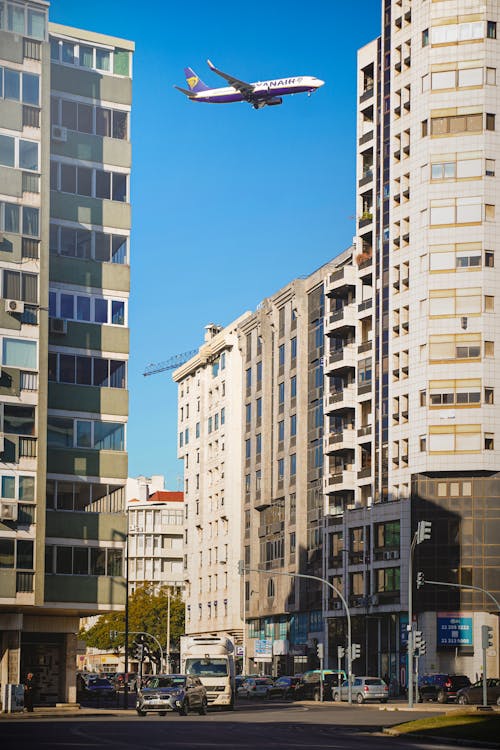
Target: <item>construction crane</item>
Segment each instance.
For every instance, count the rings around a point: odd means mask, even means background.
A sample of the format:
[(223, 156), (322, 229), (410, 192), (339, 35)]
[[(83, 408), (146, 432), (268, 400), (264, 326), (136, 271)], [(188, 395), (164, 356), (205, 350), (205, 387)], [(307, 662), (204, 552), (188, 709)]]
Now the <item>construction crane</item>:
[(144, 376), (149, 376), (169, 370), (176, 369), (186, 362), (192, 357), (198, 353), (197, 349), (174, 355), (165, 361), (157, 363), (152, 363), (148, 365), (143, 373)]

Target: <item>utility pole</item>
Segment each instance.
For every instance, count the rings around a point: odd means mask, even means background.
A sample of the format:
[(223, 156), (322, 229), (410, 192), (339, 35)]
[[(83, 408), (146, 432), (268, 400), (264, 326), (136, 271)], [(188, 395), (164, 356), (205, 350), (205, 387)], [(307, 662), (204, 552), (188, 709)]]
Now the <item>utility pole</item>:
[(170, 668), (170, 630), (171, 608), (171, 590), (169, 586), (167, 596), (167, 633), (166, 656), (166, 665), (167, 673), (170, 673), (171, 669)]
[(408, 624), (407, 628), (408, 636), (408, 707), (413, 709), (414, 697), (414, 654), (415, 648), (413, 624), (413, 556), (416, 545), (430, 539), (432, 525), (430, 521), (423, 520), (418, 522), (417, 531), (414, 533), (410, 547), (410, 551), (408, 565)]

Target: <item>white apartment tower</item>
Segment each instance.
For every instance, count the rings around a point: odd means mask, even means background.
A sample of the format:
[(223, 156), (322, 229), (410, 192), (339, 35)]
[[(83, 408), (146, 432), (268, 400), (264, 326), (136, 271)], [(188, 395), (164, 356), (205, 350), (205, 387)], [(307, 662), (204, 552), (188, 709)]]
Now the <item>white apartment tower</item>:
[[(327, 525), (326, 567), (331, 580), (347, 596), (353, 617), (353, 640), (362, 644), (361, 660), (353, 664), (355, 673), (390, 675), (395, 686), (405, 685), (409, 545), (419, 520), (432, 521), (432, 539), (416, 547), (414, 570), (424, 572), (426, 579), (461, 585), (465, 588), (426, 585), (414, 594), (416, 621), (427, 642), (427, 654), (421, 660), (420, 671), (461, 671), (472, 677), (481, 671), (481, 624), (492, 625), (498, 654), (498, 626), (491, 601), (480, 588), (500, 597), (499, 547), (500, 515), (500, 371), (495, 358), (500, 346), (498, 175), (500, 112), (500, 10), (498, 2), (466, 0), (382, 0), (382, 35), (358, 52), (357, 247), (350, 264), (330, 276), (326, 291), (334, 317), (326, 327), (330, 354), (325, 356), (326, 461), (325, 478)], [(344, 642), (344, 620), (340, 599), (329, 602), (330, 650)], [(492, 650), (488, 665), (492, 675), (499, 667)]]
[(228, 634), (241, 644), (243, 634), (240, 580), (237, 570), (241, 554), (242, 394), (242, 356), (238, 346), (237, 328), (248, 312), (224, 328), (211, 324), (206, 327), (205, 341), (197, 354), (176, 370), (173, 376), (178, 385), (178, 456), (184, 463), (186, 612), (186, 634), (215, 633)]

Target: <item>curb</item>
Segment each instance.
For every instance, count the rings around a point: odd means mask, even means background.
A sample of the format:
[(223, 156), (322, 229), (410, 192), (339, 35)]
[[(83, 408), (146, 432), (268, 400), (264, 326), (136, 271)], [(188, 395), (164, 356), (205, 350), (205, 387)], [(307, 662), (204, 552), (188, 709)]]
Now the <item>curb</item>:
[(484, 748), (491, 748), (496, 750), (500, 747), (500, 743), (493, 743), (476, 740), (472, 740), (456, 738), (452, 738), (444, 736), (431, 736), (418, 733), (400, 733), (394, 728), (384, 728), (382, 731), (383, 734), (410, 740), (422, 740), (428, 743), (444, 743), (459, 746), (472, 746)]

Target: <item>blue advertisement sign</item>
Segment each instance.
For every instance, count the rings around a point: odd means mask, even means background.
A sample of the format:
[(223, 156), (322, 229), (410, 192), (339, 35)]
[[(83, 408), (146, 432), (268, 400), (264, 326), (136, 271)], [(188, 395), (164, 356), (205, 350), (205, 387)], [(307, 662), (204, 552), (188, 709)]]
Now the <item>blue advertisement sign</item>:
[(473, 646), (473, 621), (471, 616), (464, 616), (459, 613), (438, 613), (437, 620), (437, 646)]
[(255, 655), (257, 656), (261, 655), (264, 656), (272, 656), (272, 640), (262, 639), (257, 639), (255, 642)]

